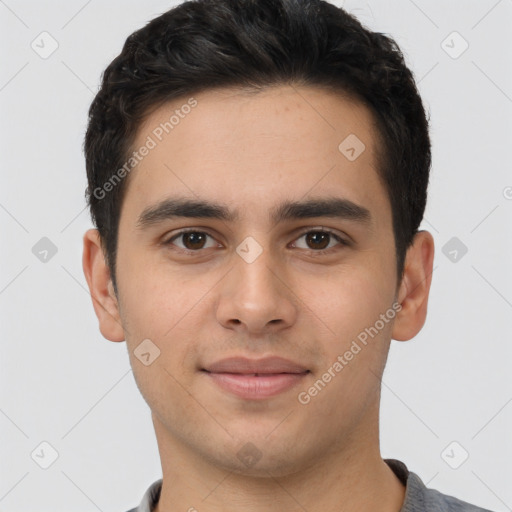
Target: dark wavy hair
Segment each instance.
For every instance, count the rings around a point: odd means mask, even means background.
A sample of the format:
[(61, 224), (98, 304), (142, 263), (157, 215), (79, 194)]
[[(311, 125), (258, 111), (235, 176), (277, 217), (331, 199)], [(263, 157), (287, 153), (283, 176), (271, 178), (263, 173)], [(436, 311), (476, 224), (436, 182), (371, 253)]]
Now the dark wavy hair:
[(391, 202), (398, 278), (402, 278), (406, 251), (417, 232), (424, 213), (431, 162), (431, 149), (426, 114), (413, 77), (396, 42), (388, 36), (367, 30), (353, 15), (323, 0), (190, 0), (182, 3), (154, 19), (128, 37), (121, 52), (104, 71), (100, 89), (90, 107), (84, 146), (88, 183), (86, 198), (93, 222), (99, 232), (103, 249), (116, 293), (117, 289), (115, 276), (118, 232), (121, 207), (129, 176), (105, 193), (103, 187), (129, 158), (137, 131), (147, 115), (166, 102), (214, 88), (230, 87), (258, 91), (276, 85), (314, 86), (346, 95), (368, 107), (374, 116), (379, 136), (379, 153), (378, 172)]

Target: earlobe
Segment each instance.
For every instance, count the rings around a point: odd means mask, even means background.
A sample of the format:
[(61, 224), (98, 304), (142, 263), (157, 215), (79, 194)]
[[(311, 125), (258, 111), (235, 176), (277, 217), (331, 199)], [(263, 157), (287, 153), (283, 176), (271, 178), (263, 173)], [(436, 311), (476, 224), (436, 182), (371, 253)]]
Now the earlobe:
[(399, 341), (406, 341), (414, 337), (422, 328), (426, 319), (428, 300), (432, 276), (434, 252), (434, 241), (432, 235), (426, 231), (419, 231), (415, 236), (412, 244), (407, 252), (403, 275), (398, 294), (398, 301), (401, 305), (401, 309), (396, 317), (392, 333), (392, 338)]
[(107, 339), (115, 342), (124, 341), (125, 337), (119, 313), (118, 301), (113, 287), (109, 269), (105, 261), (101, 245), (99, 233), (97, 229), (90, 229), (84, 234), (83, 241), (83, 255), (82, 259), (83, 269), (86, 278), (93, 303), (94, 310), (99, 321), (100, 330), (103, 336)]

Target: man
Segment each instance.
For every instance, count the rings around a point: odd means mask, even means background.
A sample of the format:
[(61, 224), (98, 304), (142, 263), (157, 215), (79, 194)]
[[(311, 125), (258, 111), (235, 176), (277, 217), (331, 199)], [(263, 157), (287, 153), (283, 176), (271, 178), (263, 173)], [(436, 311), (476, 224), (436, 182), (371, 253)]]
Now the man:
[(91, 106), (85, 144), (89, 203), (95, 226), (84, 235), (83, 265), (103, 337), (115, 342), (126, 341), (136, 382), (151, 410), (164, 476), (150, 487), (136, 511), (375, 511), (477, 511), (482, 509), (428, 488), (402, 461), (381, 458), (379, 444), (379, 409), (381, 382), (391, 339), (403, 341), (413, 338), (425, 323), (435, 244), (430, 233), (418, 230), (425, 207), (431, 158), (427, 119), (415, 83), (396, 44), (389, 37), (368, 31), (353, 17), (329, 3), (311, 0), (201, 0), (183, 3), (157, 18), (128, 38), (121, 53), (105, 70), (101, 89)]

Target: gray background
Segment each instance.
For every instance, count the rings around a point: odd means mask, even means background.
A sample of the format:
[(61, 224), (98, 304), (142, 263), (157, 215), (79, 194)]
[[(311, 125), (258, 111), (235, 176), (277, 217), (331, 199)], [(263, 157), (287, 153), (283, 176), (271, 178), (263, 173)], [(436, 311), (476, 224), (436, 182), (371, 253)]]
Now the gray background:
[[(98, 86), (101, 72), (119, 52), (127, 35), (174, 4), (168, 1), (30, 1), (0, 0), (1, 56), (0, 80), (1, 144), (0, 222), (2, 237), (0, 277), (1, 336), (0, 399), (0, 511), (124, 511), (138, 504), (147, 486), (162, 475), (149, 409), (136, 388), (124, 343), (111, 343), (101, 337), (81, 266), (82, 235), (91, 225), (83, 196), (86, 185), (82, 143), (89, 105)], [(512, 510), (512, 444), (511, 319), (512, 307), (512, 174), (510, 164), (512, 105), (512, 0), (450, 1), (405, 0), (360, 2), (346, 0), (345, 7), (371, 28), (395, 36), (414, 72), (432, 120), (433, 164), (429, 201), (423, 228), (431, 230), (437, 246), (428, 321), (416, 339), (406, 343), (393, 342), (383, 383), (381, 431), (382, 456), (403, 460), (428, 486), (496, 511)], [(58, 252), (41, 253), (48, 243), (49, 238)], [(51, 50), (54, 39), (59, 47), (49, 56), (43, 54)], [(46, 469), (40, 467), (52, 463), (52, 449), (59, 457)]]

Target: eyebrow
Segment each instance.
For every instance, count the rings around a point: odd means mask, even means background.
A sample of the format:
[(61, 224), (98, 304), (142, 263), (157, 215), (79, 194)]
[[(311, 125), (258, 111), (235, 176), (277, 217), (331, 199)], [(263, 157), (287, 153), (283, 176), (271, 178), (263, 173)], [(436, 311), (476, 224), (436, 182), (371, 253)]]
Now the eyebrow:
[[(344, 219), (364, 224), (370, 224), (373, 219), (368, 209), (345, 198), (332, 197), (301, 201), (286, 201), (271, 209), (269, 213), (270, 220), (275, 223), (298, 219), (304, 219), (320, 217), (326, 217)], [(156, 204), (145, 208), (138, 218), (137, 228), (141, 230), (168, 220), (179, 218), (190, 218), (213, 219), (229, 222), (237, 221), (240, 217), (238, 210), (231, 210), (224, 204), (216, 203), (206, 200), (182, 198), (167, 198)]]

